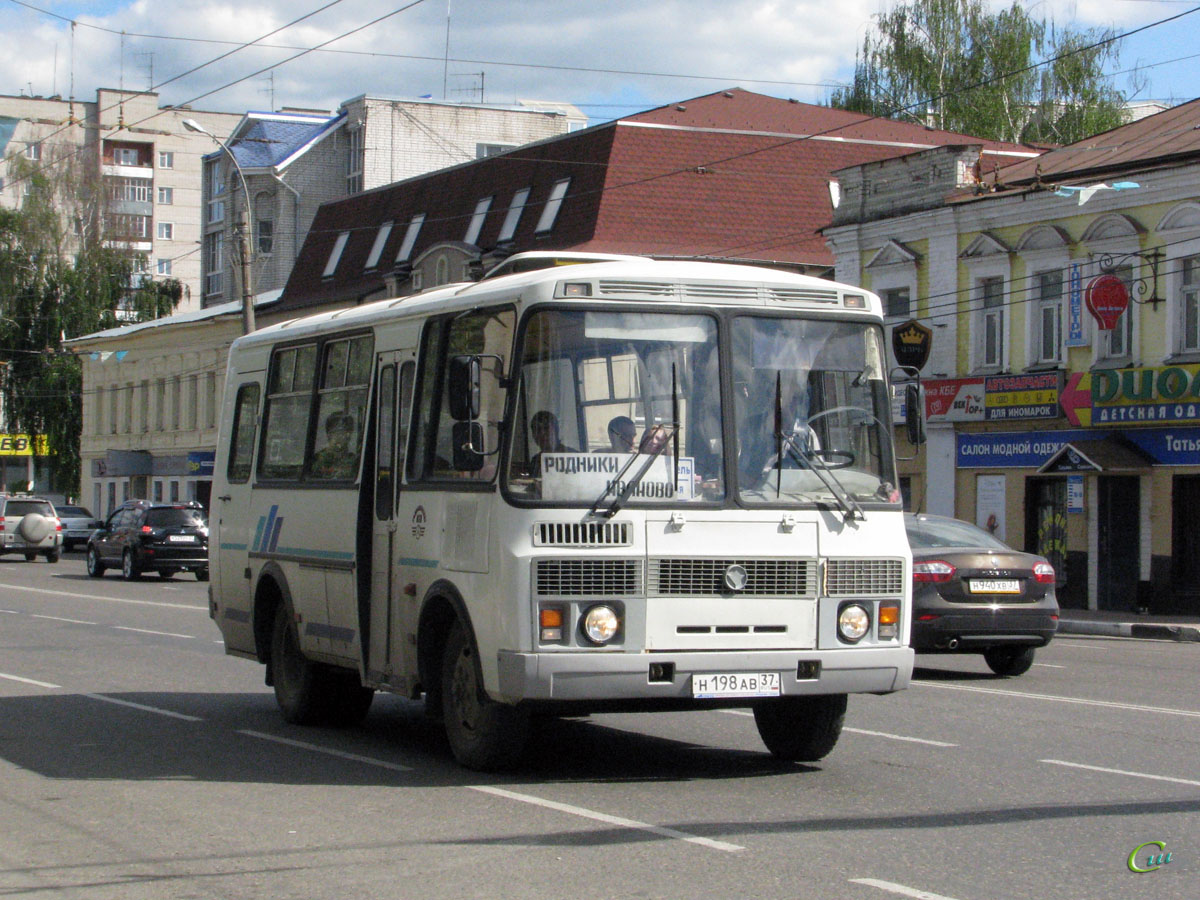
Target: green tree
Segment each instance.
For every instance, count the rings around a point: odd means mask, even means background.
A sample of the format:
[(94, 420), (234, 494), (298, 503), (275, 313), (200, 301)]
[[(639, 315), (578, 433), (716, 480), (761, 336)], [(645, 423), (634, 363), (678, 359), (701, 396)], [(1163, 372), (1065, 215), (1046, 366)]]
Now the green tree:
[(1068, 144), (1122, 124), (1125, 98), (1105, 77), (1105, 67), (1118, 59), (1119, 48), (1112, 29), (1059, 29), (1044, 20), (1035, 20), (1017, 3), (992, 14), (982, 0), (913, 0), (878, 14), (857, 55), (853, 84), (832, 94), (832, 106), (877, 116), (907, 120), (937, 128), (995, 140)]
[(82, 362), (62, 346), (64, 340), (122, 324), (170, 315), (183, 295), (179, 281), (147, 282), (134, 272), (145, 264), (144, 258), (106, 246), (102, 238), (104, 198), (97, 180), (85, 177), (66, 157), (48, 166), (46, 151), (39, 166), (15, 157), (8, 161), (13, 180), (29, 184), (20, 210), (0, 209), (0, 361), (4, 407), (9, 429), (47, 441), (53, 482), (61, 492), (77, 494), (80, 483), (80, 438), (82, 427)]

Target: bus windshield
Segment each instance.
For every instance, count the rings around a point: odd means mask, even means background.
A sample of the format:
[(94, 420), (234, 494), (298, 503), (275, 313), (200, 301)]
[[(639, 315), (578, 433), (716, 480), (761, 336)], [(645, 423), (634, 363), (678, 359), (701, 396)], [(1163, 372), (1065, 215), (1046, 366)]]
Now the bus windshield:
[(886, 387), (881, 335), (877, 326), (854, 322), (744, 315), (734, 318), (730, 354), (733, 375), (735, 428), (738, 439), (738, 495), (744, 502), (777, 504), (832, 503), (849, 515), (857, 510), (857, 501), (894, 501), (894, 459), (890, 434), (890, 396)]
[(620, 503), (717, 501), (726, 497), (722, 465), (722, 424), (716, 318), (705, 315), (545, 308), (530, 315), (521, 351), (516, 423), (512, 431), (508, 487), (515, 495), (551, 501), (605, 505), (610, 512)]

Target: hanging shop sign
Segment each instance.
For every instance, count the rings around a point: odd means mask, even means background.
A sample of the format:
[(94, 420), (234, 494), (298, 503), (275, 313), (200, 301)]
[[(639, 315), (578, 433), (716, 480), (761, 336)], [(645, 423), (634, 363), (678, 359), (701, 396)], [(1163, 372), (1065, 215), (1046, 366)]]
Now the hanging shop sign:
[(1085, 302), (1088, 309), (1103, 330), (1111, 330), (1115, 328), (1119, 319), (1128, 307), (1130, 297), (1128, 287), (1116, 274), (1102, 274), (1089, 281), (1085, 293)]
[(927, 422), (1005, 421), (1057, 418), (1060, 414), (1059, 397), (1062, 386), (1062, 372), (1055, 371), (1035, 374), (958, 379), (925, 380)]
[(911, 367), (920, 370), (927, 363), (931, 350), (933, 330), (913, 319), (894, 328), (892, 334), (894, 355), (899, 365)]
[(1068, 298), (1067, 321), (1065, 343), (1066, 347), (1075, 347), (1088, 346), (1089, 342), (1084, 330), (1082, 276), (1080, 263), (1074, 262), (1069, 266), (1068, 279)]

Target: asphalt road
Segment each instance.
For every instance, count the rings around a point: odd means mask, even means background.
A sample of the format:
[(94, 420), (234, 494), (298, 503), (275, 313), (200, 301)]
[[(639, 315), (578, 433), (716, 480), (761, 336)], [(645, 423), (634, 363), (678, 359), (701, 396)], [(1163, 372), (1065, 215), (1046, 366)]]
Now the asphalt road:
[[(750, 716), (737, 712), (605, 716), (539, 723), (525, 764), (507, 776), (484, 776), (458, 768), (417, 704), (381, 695), (363, 726), (343, 731), (286, 726), (256, 664), (226, 656), (206, 609), (206, 587), (188, 576), (126, 584), (115, 574), (90, 580), (78, 553), (55, 565), (0, 556), (0, 896), (87, 898), (707, 898), (953, 898), (1195, 898), (1200, 881), (1200, 644), (1068, 636), (1058, 638), (1020, 679), (996, 679), (977, 657), (920, 657), (917, 678), (908, 691), (885, 697), (852, 697), (842, 742), (819, 766), (778, 765), (764, 752)], [(1132, 850), (1154, 840), (1134, 857), (1140, 869), (1150, 854), (1172, 857), (1155, 870), (1136, 874), (1127, 865)]]

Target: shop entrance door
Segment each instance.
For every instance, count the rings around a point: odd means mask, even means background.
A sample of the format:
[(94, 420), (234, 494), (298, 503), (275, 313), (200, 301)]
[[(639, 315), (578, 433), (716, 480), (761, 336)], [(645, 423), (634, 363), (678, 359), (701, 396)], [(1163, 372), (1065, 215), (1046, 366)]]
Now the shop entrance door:
[(1139, 572), (1140, 536), (1140, 485), (1138, 477), (1122, 476), (1099, 476), (1098, 481), (1098, 570), (1097, 603), (1100, 610), (1133, 611), (1136, 607)]
[(1067, 482), (1065, 477), (1027, 479), (1026, 505), (1025, 550), (1045, 557), (1055, 569), (1056, 579), (1056, 593), (1062, 606), (1067, 593)]
[(1200, 610), (1200, 529), (1197, 525), (1197, 511), (1200, 507), (1200, 475), (1174, 476), (1173, 482), (1172, 573), (1174, 605), (1178, 610), (1194, 614)]

